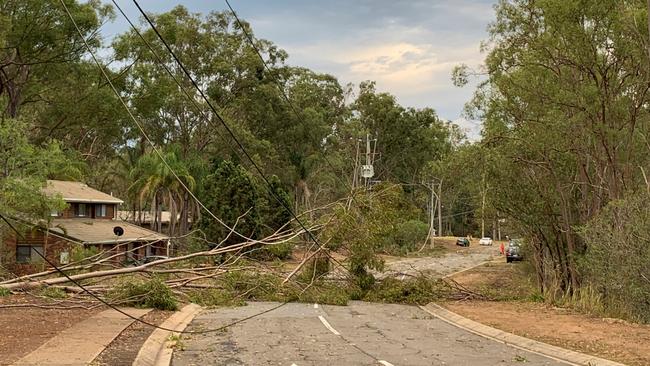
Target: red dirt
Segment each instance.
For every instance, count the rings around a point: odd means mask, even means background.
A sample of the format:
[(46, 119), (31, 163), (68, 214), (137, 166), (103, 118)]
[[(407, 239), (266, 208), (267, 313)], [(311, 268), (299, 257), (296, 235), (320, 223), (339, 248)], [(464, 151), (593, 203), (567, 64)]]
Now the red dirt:
[[(521, 301), (467, 301), (463, 302), (451, 302), (443, 304), (448, 309), (473, 320), (515, 334), (558, 346), (616, 361), (629, 365), (650, 365), (650, 326), (631, 323), (617, 319), (593, 317), (564, 308), (559, 308), (540, 303)], [(514, 298), (524, 299), (532, 284), (525, 282), (524, 267), (519, 263), (510, 266), (503, 263), (491, 263), (487, 266), (482, 266), (455, 276), (453, 278), (467, 288), (483, 293), (488, 293), (491, 297), (500, 296), (505, 299)]]
[[(61, 331), (97, 313), (104, 309), (100, 308), (89, 310), (76, 308), (67, 310), (51, 309), (43, 309), (32, 307), (24, 308), (0, 308), (0, 322), (3, 334), (0, 338), (0, 365), (9, 365), (31, 352)], [(47, 303), (41, 299), (36, 300), (26, 295), (13, 295), (11, 296), (0, 297), (0, 305), (35, 303)]]

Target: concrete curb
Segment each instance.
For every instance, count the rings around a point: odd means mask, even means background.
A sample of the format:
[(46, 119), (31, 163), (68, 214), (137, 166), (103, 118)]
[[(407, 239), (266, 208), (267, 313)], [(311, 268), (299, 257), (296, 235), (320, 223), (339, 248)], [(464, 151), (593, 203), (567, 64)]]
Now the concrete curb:
[[(173, 351), (173, 343), (168, 338), (174, 333), (172, 332), (156, 328), (146, 340), (137, 355), (132, 365), (135, 366), (166, 366), (170, 365)], [(173, 314), (159, 326), (169, 329), (173, 329), (176, 331), (183, 331), (187, 326), (202, 309), (198, 304), (188, 304), (179, 311)]]
[(544, 356), (549, 358), (576, 366), (626, 366), (623, 364), (612, 361), (551, 345), (516, 335), (478, 323), (448, 310), (434, 303), (431, 303), (425, 306), (420, 306), (421, 309), (434, 316), (452, 325), (477, 335), (523, 350)]

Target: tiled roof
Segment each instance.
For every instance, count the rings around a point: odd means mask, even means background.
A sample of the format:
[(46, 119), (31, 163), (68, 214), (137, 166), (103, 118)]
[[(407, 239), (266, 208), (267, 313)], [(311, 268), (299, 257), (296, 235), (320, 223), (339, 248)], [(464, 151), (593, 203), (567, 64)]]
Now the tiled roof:
[[(50, 230), (87, 244), (116, 243), (120, 243), (132, 241), (147, 241), (168, 240), (168, 236), (119, 220), (93, 219), (56, 219), (52, 220)], [(123, 235), (119, 236), (114, 234), (114, 228), (117, 226), (121, 227), (124, 231)]]
[(42, 190), (45, 194), (53, 196), (53, 195), (60, 194), (66, 202), (76, 202), (99, 203), (109, 203), (120, 204), (124, 201), (105, 193), (89, 187), (85, 183), (70, 181), (48, 180), (46, 187)]

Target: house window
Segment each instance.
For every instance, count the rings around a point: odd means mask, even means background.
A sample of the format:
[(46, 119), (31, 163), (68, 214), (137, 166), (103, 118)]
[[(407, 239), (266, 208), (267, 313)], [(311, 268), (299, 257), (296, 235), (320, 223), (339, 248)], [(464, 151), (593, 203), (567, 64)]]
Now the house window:
[(16, 263), (27, 263), (36, 262), (42, 259), (38, 253), (43, 254), (43, 245), (16, 245)]
[(77, 204), (76, 207), (75, 215), (78, 217), (84, 217), (88, 215), (87, 212), (87, 204), (83, 203), (79, 204)]
[(95, 205), (95, 217), (105, 217), (107, 208), (105, 204), (100, 204), (102, 205)]

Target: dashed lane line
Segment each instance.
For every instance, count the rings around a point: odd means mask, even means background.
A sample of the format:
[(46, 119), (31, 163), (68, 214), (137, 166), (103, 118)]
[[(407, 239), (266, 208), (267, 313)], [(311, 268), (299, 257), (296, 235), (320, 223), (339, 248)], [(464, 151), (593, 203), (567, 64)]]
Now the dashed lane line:
[(318, 309), (318, 307), (319, 307), (317, 303), (314, 303), (313, 307), (315, 308), (313, 309)]
[(394, 366), (394, 365), (384, 360), (379, 360), (378, 362), (383, 365), (386, 366)]
[(340, 336), (340, 333), (330, 325), (328, 321), (321, 315), (318, 316), (318, 317), (321, 322), (322, 322), (324, 326), (334, 334), (338, 336)]

